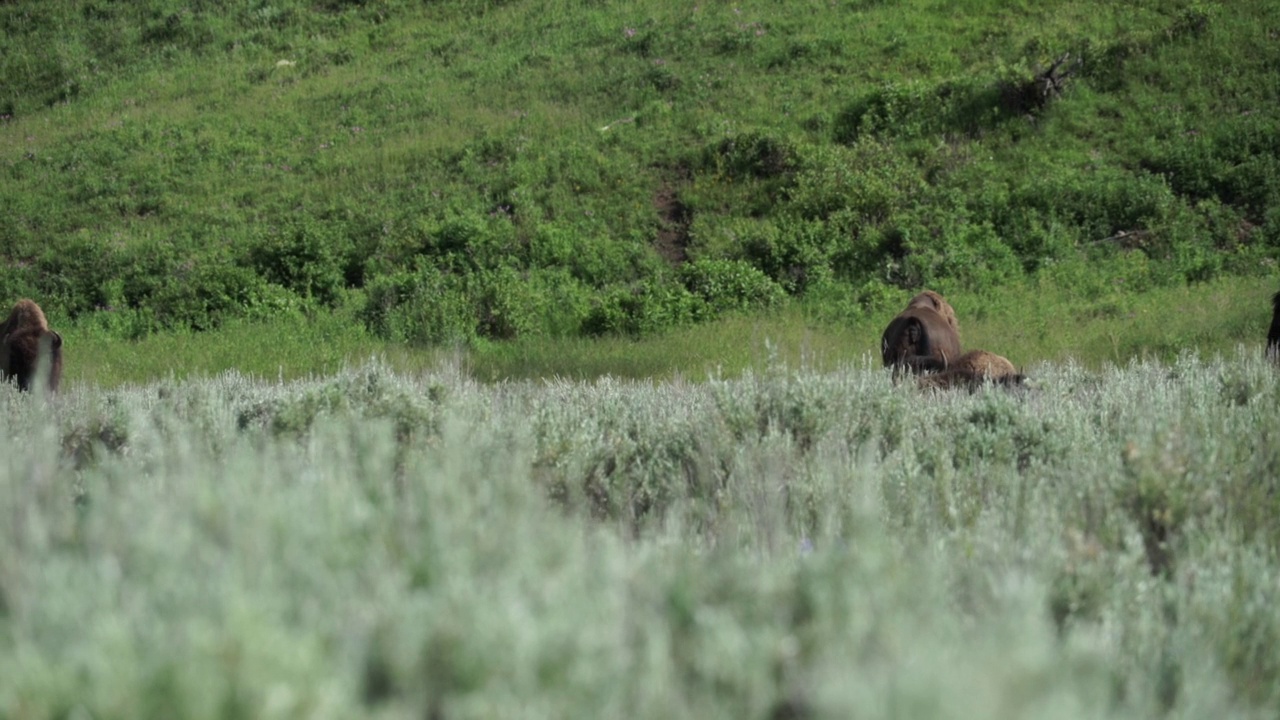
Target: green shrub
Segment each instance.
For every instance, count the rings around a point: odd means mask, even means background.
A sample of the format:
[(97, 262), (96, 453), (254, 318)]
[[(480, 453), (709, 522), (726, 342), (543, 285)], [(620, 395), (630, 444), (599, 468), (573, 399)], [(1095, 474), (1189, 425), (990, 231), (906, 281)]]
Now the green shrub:
[(803, 155), (794, 188), (790, 189), (788, 206), (807, 218), (826, 218), (839, 211), (847, 211), (861, 224), (873, 224), (884, 220), (897, 211), (912, 207), (919, 198), (925, 187), (919, 168), (890, 144), (870, 140), (856, 143), (850, 147), (835, 145), (824, 145), (807, 148)]
[(628, 335), (642, 335), (686, 324), (706, 314), (704, 302), (681, 285), (666, 279), (656, 279), (645, 282), (608, 288), (597, 297), (582, 325), (583, 331), (591, 335), (621, 334)]
[(422, 263), (416, 271), (381, 276), (367, 286), (365, 306), (359, 314), (371, 332), (393, 341), (424, 343), (453, 343), (466, 342), (477, 336), (478, 325), (474, 307), (466, 291), (464, 280), (459, 276), (444, 273), (427, 263)]
[(643, 249), (610, 240), (569, 225), (546, 223), (538, 226), (528, 241), (528, 255), (531, 268), (564, 269), (580, 282), (590, 287), (599, 288), (633, 279), (644, 274), (652, 258), (644, 253)]
[(990, 224), (969, 222), (960, 212), (924, 212), (895, 218), (891, 226), (898, 235), (903, 254), (901, 262), (888, 273), (889, 278), (903, 288), (930, 287), (952, 282), (974, 291), (1003, 286), (1020, 277), (1022, 270), (1018, 258), (998, 235)]
[(840, 110), (835, 119), (833, 129), (836, 143), (851, 144), (870, 138), (887, 138), (914, 139), (938, 134), (977, 136), (1011, 119), (1042, 109), (1040, 98), (1029, 96), (1029, 89), (1034, 87), (1035, 72), (1022, 66), (999, 67), (994, 74), (935, 81), (888, 82), (850, 102)]
[(325, 305), (333, 305), (346, 285), (346, 265), (352, 249), (351, 241), (334, 225), (305, 218), (294, 217), (284, 221), (281, 227), (268, 232), (249, 252), (249, 261), (254, 270), (265, 278), (302, 296)]
[(1280, 125), (1274, 118), (1250, 114), (1222, 119), (1204, 130), (1187, 131), (1168, 141), (1150, 144), (1143, 162), (1150, 170), (1164, 176), (1172, 189), (1193, 199), (1212, 199), (1243, 208), (1248, 218), (1258, 219), (1280, 199), (1280, 141), (1276, 140)]
[(724, 312), (776, 306), (784, 299), (785, 293), (781, 287), (753, 265), (741, 260), (717, 260), (703, 259), (683, 265), (680, 270), (681, 280), (690, 292), (704, 301), (712, 314), (718, 314)]
[(799, 154), (793, 144), (762, 132), (755, 131), (720, 140), (708, 153), (707, 164), (717, 172), (730, 178), (778, 178), (793, 173), (799, 165)]
[(551, 299), (542, 283), (529, 276), (511, 268), (501, 268), (496, 270), (473, 274), (467, 278), (468, 295), (477, 308), (478, 316), (477, 332), (481, 336), (494, 339), (512, 339), (517, 337), (543, 333)]
[(821, 282), (831, 277), (833, 264), (839, 252), (847, 249), (844, 235), (822, 221), (797, 219), (784, 221), (776, 225), (772, 223), (761, 223), (752, 227), (752, 234), (742, 238), (742, 252), (745, 259), (758, 268), (789, 293), (795, 295), (803, 294), (811, 284)]

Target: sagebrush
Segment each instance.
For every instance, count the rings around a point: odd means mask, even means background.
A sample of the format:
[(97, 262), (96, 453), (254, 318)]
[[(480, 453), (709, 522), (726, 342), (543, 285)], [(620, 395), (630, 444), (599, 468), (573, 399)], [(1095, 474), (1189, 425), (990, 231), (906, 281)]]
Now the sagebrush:
[(1280, 707), (1277, 637), (1280, 446), (1270, 435), (1280, 409), (1280, 377), (1251, 347), (1229, 357), (1136, 363), (1092, 372), (1075, 365), (1035, 365), (1023, 391), (927, 392), (892, 383), (887, 369), (854, 365), (824, 372), (779, 364), (734, 379), (475, 382), (454, 365), (404, 376), (375, 363), (304, 381), (266, 384), (233, 374), (102, 391), (80, 387), (55, 398), (0, 391), (6, 462), (0, 472), (0, 711), (9, 717), (495, 717), (901, 717), (1271, 717)]

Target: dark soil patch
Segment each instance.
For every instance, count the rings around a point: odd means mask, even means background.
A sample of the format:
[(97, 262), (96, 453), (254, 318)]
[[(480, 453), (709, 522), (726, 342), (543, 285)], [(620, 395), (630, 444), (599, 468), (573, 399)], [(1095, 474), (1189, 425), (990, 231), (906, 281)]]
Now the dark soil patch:
[(692, 219), (692, 211), (680, 199), (674, 187), (666, 183), (654, 193), (652, 202), (659, 219), (659, 229), (654, 241), (655, 248), (660, 255), (673, 265), (678, 265), (687, 261), (687, 249), (690, 241), (689, 230)]

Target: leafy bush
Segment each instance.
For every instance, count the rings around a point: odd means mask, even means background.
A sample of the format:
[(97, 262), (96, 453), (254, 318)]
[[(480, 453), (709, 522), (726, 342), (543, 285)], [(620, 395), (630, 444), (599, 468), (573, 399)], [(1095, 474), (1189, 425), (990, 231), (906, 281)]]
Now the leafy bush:
[(721, 140), (709, 154), (709, 164), (718, 172), (732, 178), (777, 178), (794, 172), (799, 164), (798, 152), (791, 143), (760, 132), (750, 132)]
[(643, 248), (636, 248), (623, 243), (616, 243), (574, 227), (553, 223), (539, 224), (528, 241), (528, 253), (530, 266), (539, 268), (567, 270), (575, 279), (588, 286), (598, 288), (634, 279), (646, 272), (650, 259), (644, 255)]
[(582, 326), (584, 332), (593, 335), (617, 334), (640, 335), (668, 329), (689, 323), (705, 313), (703, 301), (681, 285), (665, 279), (650, 281), (606, 289), (595, 300)]
[(1011, 68), (1001, 67), (994, 75), (949, 79), (938, 82), (888, 82), (850, 102), (837, 114), (834, 124), (834, 138), (838, 143), (853, 144), (864, 139), (893, 137), (911, 139), (940, 134), (976, 136), (1010, 119), (1040, 108), (1024, 99), (1024, 89), (1033, 84), (1035, 72), (1016, 66)]
[(422, 263), (415, 272), (403, 272), (379, 277), (367, 287), (367, 295), (361, 318), (373, 333), (395, 341), (423, 343), (456, 343), (469, 341), (477, 335), (478, 322), (463, 281), (459, 276), (444, 273), (427, 263)]
[(862, 224), (873, 224), (884, 220), (895, 212), (913, 206), (925, 188), (919, 168), (891, 145), (871, 140), (857, 143), (850, 147), (832, 145), (812, 147), (805, 153), (791, 193), (789, 206), (807, 218), (826, 218), (839, 211), (847, 211)]
[(545, 276), (539, 275), (537, 280), (511, 268), (503, 268), (473, 275), (466, 279), (470, 295), (479, 312), (478, 332), (481, 336), (496, 339), (507, 339), (546, 332), (544, 322), (550, 310), (550, 299), (541, 280)]
[(813, 220), (786, 220), (781, 223), (756, 223), (749, 228), (750, 234), (742, 236), (741, 245), (743, 257), (789, 293), (795, 295), (803, 294), (809, 286), (830, 278), (839, 253), (847, 248), (841, 233), (824, 222)]
[(287, 219), (278, 229), (268, 232), (249, 252), (249, 261), (254, 269), (266, 279), (290, 290), (307, 299), (313, 299), (324, 305), (333, 305), (346, 284), (346, 267), (353, 249), (351, 240), (332, 225), (303, 217)]
[(686, 288), (705, 302), (711, 313), (716, 314), (729, 311), (771, 307), (780, 303), (785, 296), (783, 289), (753, 265), (740, 260), (697, 260), (681, 267), (680, 274)]
[(961, 212), (942, 212), (938, 213), (924, 212), (915, 215), (895, 218), (891, 225), (902, 250), (902, 260), (888, 268), (887, 276), (902, 288), (916, 288), (936, 286), (949, 280), (973, 291), (1004, 286), (1021, 275), (1021, 268), (1016, 255), (1002, 240), (991, 225), (970, 223)]

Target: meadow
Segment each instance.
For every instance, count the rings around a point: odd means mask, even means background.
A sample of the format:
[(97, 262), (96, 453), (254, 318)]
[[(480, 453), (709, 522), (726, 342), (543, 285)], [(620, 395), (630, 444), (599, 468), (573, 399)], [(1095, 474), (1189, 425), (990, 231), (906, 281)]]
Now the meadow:
[[(941, 0), (765, 2), (419, 0), (0, 1), (0, 299), (36, 298), (65, 339), (66, 379), (57, 397), (0, 389), (0, 718), (923, 718), (1273, 718), (1280, 714), (1280, 441), (1280, 375), (1261, 358), (1280, 248), (1280, 4), (1264, 3)], [(922, 287), (941, 291), (958, 310), (964, 344), (1008, 355), (1032, 380), (1020, 392), (928, 393), (893, 383), (874, 355), (885, 323)]]
[(1273, 277), (1280, 252), (1279, 10), (1273, 4), (1154, 0), (1127, 4), (1079, 0), (1047, 6), (987, 1), (710, 2), (677, 7), (655, 0), (532, 3), (479, 0), (232, 0), (228, 2), (25, 1), (0, 3), (0, 178), (1, 298), (33, 297), (60, 323), (121, 340), (215, 330), (239, 321), (303, 327), (315, 316), (341, 315), (379, 342), (421, 346), (652, 335), (737, 315), (788, 309), (851, 325), (894, 310), (923, 286), (950, 296), (1046, 292), (1053, 297), (1122, 300), (1217, 280)]
[(404, 374), (376, 361), (305, 380), (267, 382), (235, 373), (101, 389), (81, 384), (52, 399), (0, 387), (0, 715), (8, 718), (469, 717), (1273, 718), (1280, 708), (1279, 442), (1280, 377), (1252, 345), (1224, 353), (1087, 369), (1073, 362), (1033, 365), (1031, 388), (934, 394), (891, 383), (887, 371), (866, 361), (823, 370), (777, 361), (730, 378), (475, 381), (455, 362)]
[[(414, 374), (445, 362), (454, 363), (478, 381), (556, 378), (587, 380), (603, 376), (636, 379), (732, 377), (781, 361), (824, 371), (877, 358), (882, 331), (901, 306), (849, 320), (794, 306), (769, 312), (739, 313), (701, 323), (635, 337), (570, 338), (536, 337), (423, 346), (387, 341), (340, 313), (318, 314), (304, 320), (232, 321), (214, 330), (157, 333), (129, 342), (95, 327), (55, 325), (65, 337), (67, 358), (64, 383), (107, 389), (165, 379), (201, 379), (232, 370), (254, 379), (277, 381), (327, 376), (374, 357), (399, 372)], [(1010, 288), (948, 296), (959, 312), (964, 347), (990, 349), (1027, 368), (1041, 362), (1072, 363), (1094, 370), (1144, 359), (1172, 362), (1189, 349), (1211, 354), (1232, 352), (1241, 342), (1261, 353), (1270, 320), (1270, 299), (1277, 281), (1264, 277), (1224, 277), (1213, 281), (1133, 293), (1117, 288), (1103, 293), (1082, 295), (1053, 288)]]

